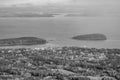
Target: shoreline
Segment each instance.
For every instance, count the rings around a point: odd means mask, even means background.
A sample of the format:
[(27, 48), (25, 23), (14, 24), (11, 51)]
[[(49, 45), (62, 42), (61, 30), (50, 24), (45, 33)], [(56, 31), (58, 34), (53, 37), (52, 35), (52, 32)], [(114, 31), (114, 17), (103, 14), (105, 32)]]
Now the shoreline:
[(88, 49), (107, 49), (105, 50), (110, 49), (110, 50), (115, 49), (119, 49), (120, 51), (120, 48), (110, 48), (98, 47), (100, 48), (96, 47), (89, 47), (85, 45), (81, 46), (77, 46), (67, 45), (61, 45), (50, 43), (45, 44), (39, 45), (40, 44), (36, 45), (31, 45), (25, 46), (26, 45), (13, 46), (0, 46), (0, 49), (23, 49), (21, 48), (28, 49), (41, 49), (45, 48), (43, 49), (53, 48), (57, 48), (70, 47), (74, 47)]
[(63, 46), (58, 45), (56, 44), (49, 43), (40, 45), (39, 44), (37, 45), (31, 45), (27, 46), (23, 45), (15, 46), (0, 46), (0, 49), (19, 49), (24, 48), (28, 49), (31, 48), (29, 49), (42, 48), (52, 48), (61, 47), (65, 47)]

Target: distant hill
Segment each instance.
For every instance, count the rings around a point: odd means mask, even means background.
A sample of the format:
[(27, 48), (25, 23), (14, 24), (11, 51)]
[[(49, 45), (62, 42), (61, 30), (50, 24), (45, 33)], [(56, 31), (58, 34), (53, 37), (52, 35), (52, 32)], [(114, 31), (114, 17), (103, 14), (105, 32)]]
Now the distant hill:
[(94, 41), (107, 40), (107, 37), (103, 34), (95, 33), (97, 34), (92, 34), (80, 35), (72, 37), (72, 39), (79, 40), (85, 40), (90, 41)]
[(28, 12), (30, 13), (25, 12), (27, 13), (13, 13), (5, 14), (7, 13), (1, 14), (0, 13), (0, 17), (54, 17), (55, 14), (48, 14), (44, 13), (46, 14), (34, 13), (36, 12), (32, 13)]
[(35, 45), (42, 44), (46, 44), (48, 42), (46, 40), (34, 37), (19, 37), (21, 38), (16, 38), (2, 39), (0, 41), (0, 46), (11, 46), (24, 45)]

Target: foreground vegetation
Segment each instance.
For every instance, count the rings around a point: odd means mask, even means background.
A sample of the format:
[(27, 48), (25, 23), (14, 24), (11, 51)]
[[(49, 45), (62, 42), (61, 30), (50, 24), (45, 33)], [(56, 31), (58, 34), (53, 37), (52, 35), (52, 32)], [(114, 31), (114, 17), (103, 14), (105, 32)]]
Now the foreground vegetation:
[(56, 47), (52, 48), (51, 47), (47, 48), (40, 48), (30, 49), (25, 48), (15, 49), (0, 49), (0, 80), (120, 80), (120, 49), (103, 49), (89, 48), (71, 47)]

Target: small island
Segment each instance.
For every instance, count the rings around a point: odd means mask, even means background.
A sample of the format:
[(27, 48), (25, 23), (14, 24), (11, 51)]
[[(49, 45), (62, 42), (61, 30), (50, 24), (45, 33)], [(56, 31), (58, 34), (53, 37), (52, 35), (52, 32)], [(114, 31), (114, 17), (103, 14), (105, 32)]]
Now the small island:
[(82, 13), (73, 13), (65, 15), (65, 17), (77, 17), (86, 16)]
[(107, 40), (107, 37), (103, 34), (95, 33), (97, 34), (92, 34), (80, 35), (73, 37), (71, 38), (77, 40), (81, 40), (94, 41), (100, 41)]
[(0, 46), (12, 46), (25, 45), (32, 45), (45, 44), (47, 43), (47, 41), (43, 39), (34, 37), (19, 37), (21, 38), (16, 38), (2, 39), (0, 41)]

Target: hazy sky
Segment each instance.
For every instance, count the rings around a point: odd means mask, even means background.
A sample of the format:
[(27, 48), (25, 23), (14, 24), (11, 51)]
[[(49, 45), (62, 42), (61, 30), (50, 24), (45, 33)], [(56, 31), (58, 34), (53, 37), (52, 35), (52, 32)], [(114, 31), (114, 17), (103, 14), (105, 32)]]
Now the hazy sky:
[(116, 4), (114, 5), (119, 4), (120, 4), (120, 0), (0, 0), (0, 5), (3, 6), (13, 5), (16, 4), (16, 5), (29, 3), (29, 4), (33, 5), (31, 4), (36, 5), (45, 5), (49, 3), (50, 4), (51, 3), (64, 4), (75, 4), (88, 5), (109, 5), (107, 4), (111, 5)]

